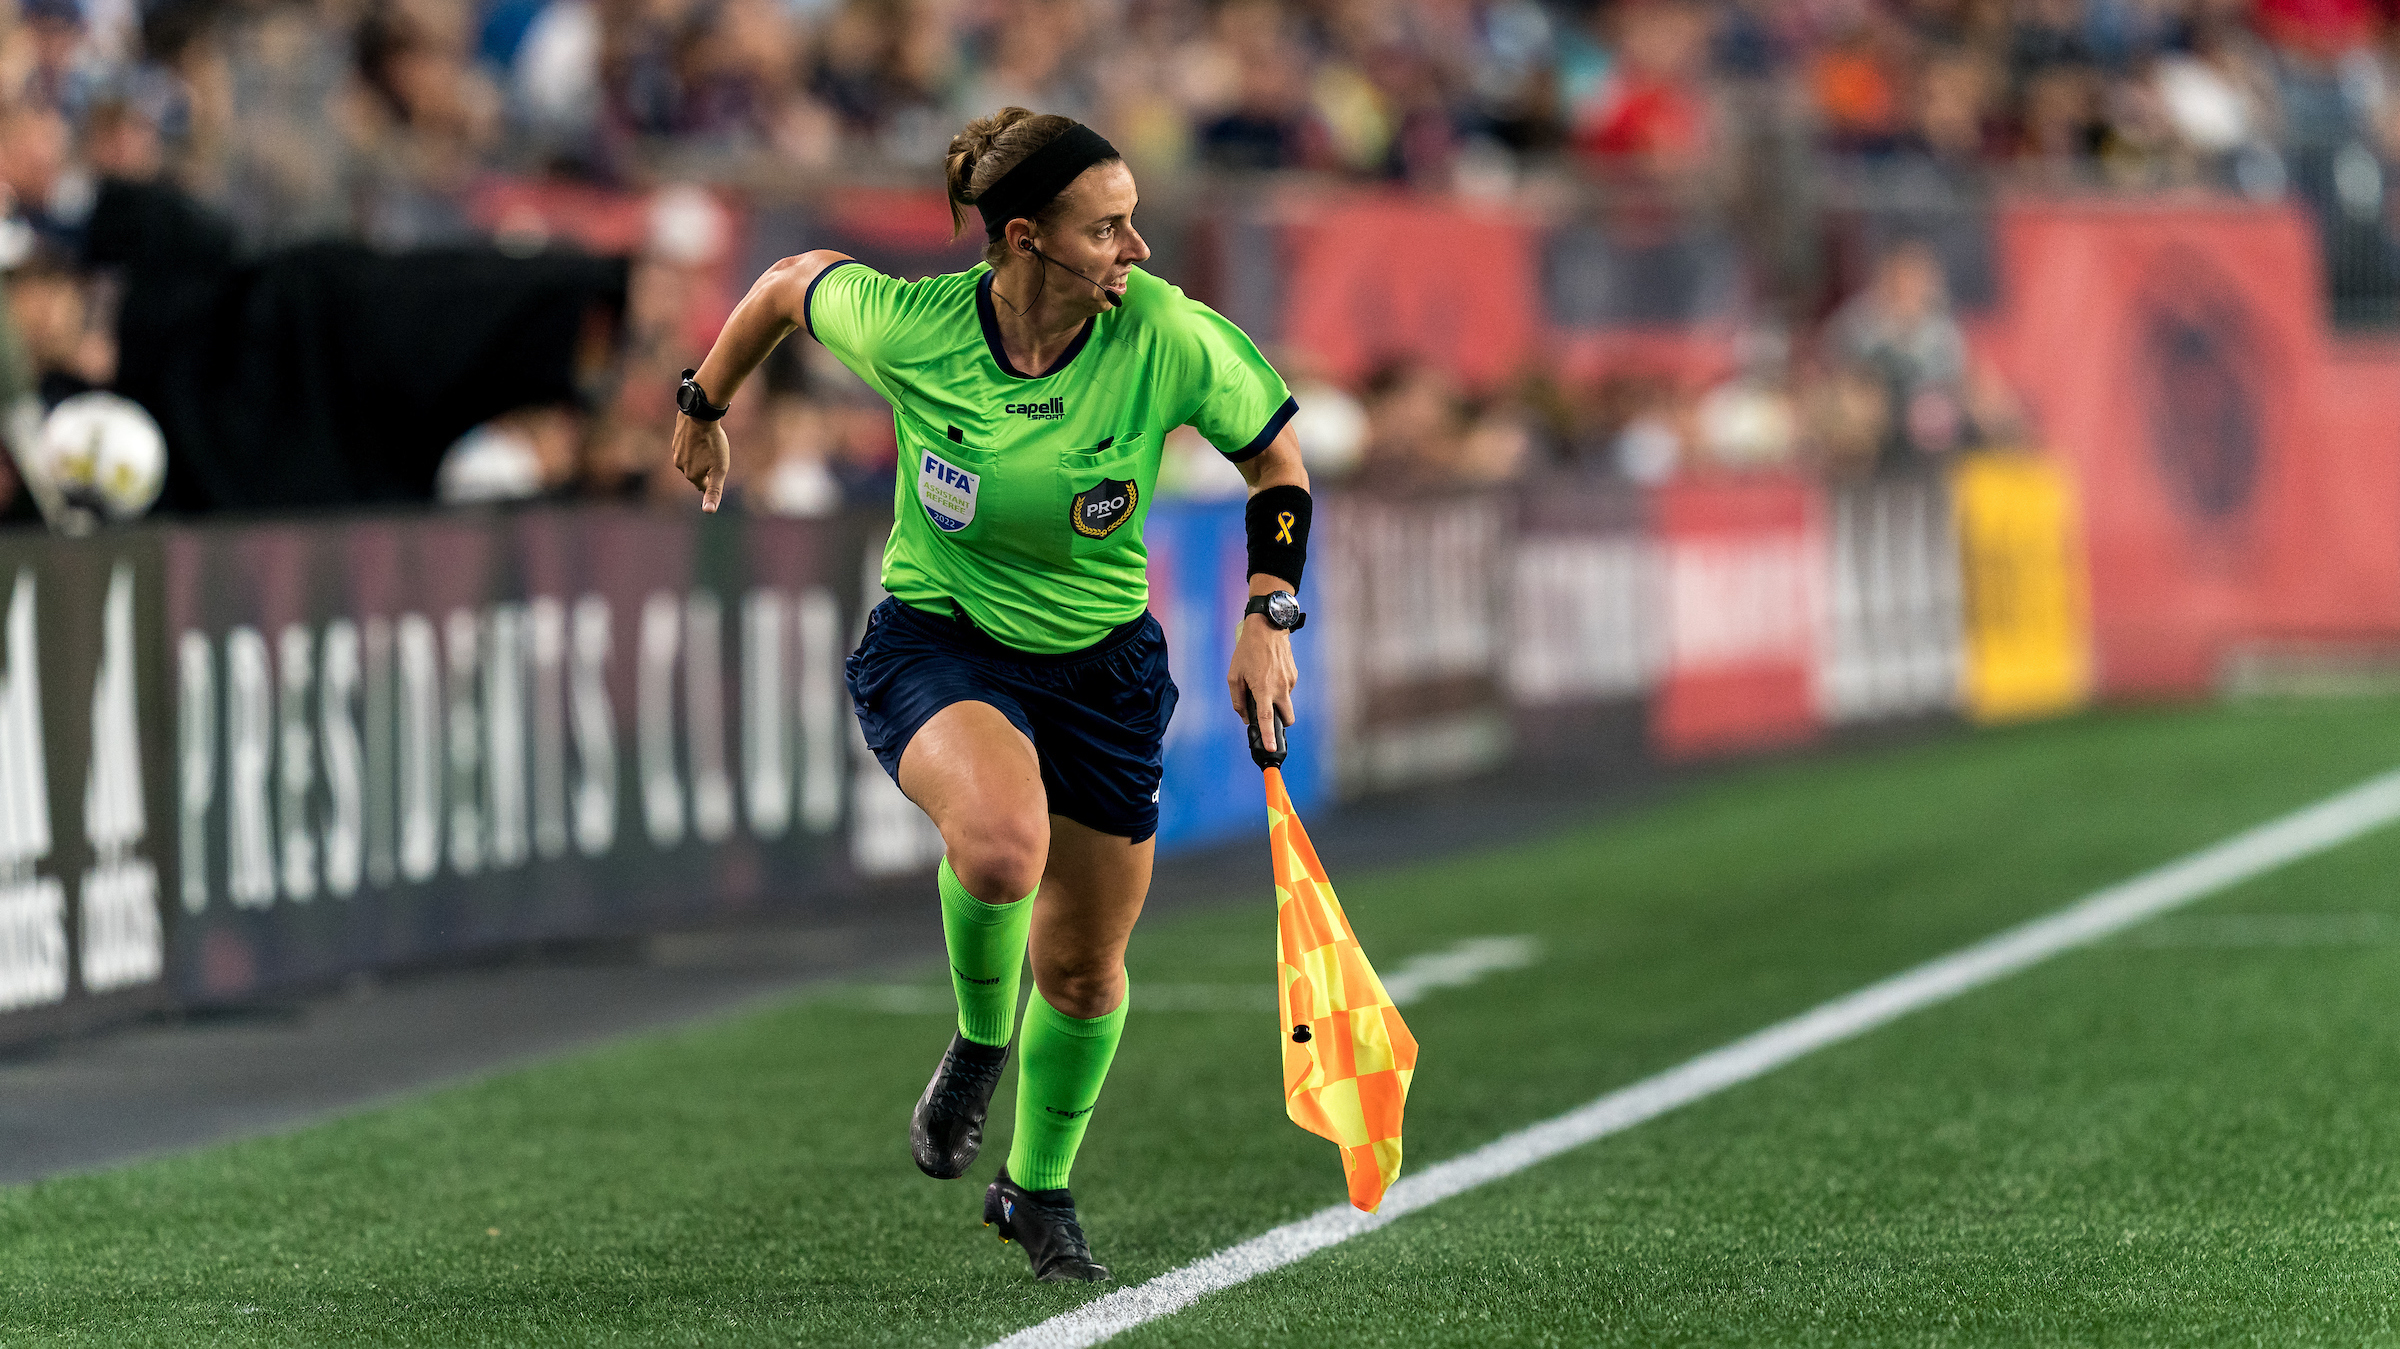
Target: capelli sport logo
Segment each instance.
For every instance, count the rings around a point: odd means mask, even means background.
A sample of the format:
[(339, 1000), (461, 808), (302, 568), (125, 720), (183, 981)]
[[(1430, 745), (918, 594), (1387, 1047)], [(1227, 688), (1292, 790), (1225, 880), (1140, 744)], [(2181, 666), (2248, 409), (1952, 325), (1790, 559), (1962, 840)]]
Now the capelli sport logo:
[(1139, 487), (1134, 481), (1106, 479), (1074, 495), (1071, 504), (1071, 523), (1076, 533), (1087, 538), (1102, 539), (1107, 537), (1134, 515), (1139, 502)]
[(1032, 420), (1053, 420), (1063, 418), (1064, 414), (1063, 397), (1055, 396), (1045, 402), (1009, 404), (1004, 407), (1004, 414), (1021, 415)]

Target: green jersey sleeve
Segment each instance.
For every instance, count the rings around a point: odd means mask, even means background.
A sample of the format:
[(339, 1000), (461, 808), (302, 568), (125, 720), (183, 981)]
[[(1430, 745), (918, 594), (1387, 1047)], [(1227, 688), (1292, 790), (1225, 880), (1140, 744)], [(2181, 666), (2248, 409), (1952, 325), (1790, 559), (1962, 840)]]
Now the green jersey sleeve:
[(1287, 385), (1246, 334), (1215, 311), (1177, 290), (1161, 308), (1167, 360), (1163, 364), (1173, 373), (1184, 411), (1180, 424), (1190, 424), (1232, 462), (1241, 463), (1263, 452), (1298, 409)]
[(812, 281), (802, 304), (805, 329), (844, 364), (871, 386), (883, 390), (884, 382), (878, 371), (880, 354), (891, 349), (908, 312), (907, 283), (878, 272), (853, 258), (832, 264)]

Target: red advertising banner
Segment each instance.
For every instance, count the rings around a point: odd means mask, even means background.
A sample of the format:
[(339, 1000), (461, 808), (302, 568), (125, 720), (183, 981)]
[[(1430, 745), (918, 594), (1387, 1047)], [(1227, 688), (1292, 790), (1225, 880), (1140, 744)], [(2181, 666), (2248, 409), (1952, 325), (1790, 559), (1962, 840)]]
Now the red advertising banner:
[(1489, 388), (1517, 375), (1534, 354), (1543, 306), (1538, 280), (1538, 235), (1534, 223), (1513, 213), (1424, 197), (1368, 196), (1288, 204), (1283, 233), (1285, 292), (1283, 339), (1316, 357), (1337, 378), (1356, 382), (1387, 361), (1427, 360), (1472, 387)]
[(2008, 298), (1995, 347), (2031, 405), (2038, 432), (2075, 470), (2086, 522), (2095, 644), (2102, 691), (2123, 694), (2193, 693), (2209, 688), (2231, 646), (2260, 639), (2386, 637), (2400, 631), (2400, 491), (2394, 490), (2389, 435), (2338, 435), (2360, 421), (2357, 399), (2342, 396), (2324, 320), (2316, 236), (2291, 208), (2216, 204), (2134, 210), (2081, 204), (2028, 206), (2006, 212), (2000, 232)]
[[(2289, 562), (2311, 561), (2310, 535), (2318, 532), (2341, 543), (2337, 593), (2356, 608), (2364, 632), (2339, 627), (2324, 635), (2388, 640), (2400, 628), (2400, 542), (2400, 344), (2388, 340), (2338, 342), (2333, 349), (2324, 388), (2324, 415), (2320, 433), (2307, 448), (2331, 480), (2320, 495), (2323, 517), (2288, 550)], [(2267, 631), (2279, 637), (2307, 638), (2308, 628), (2286, 628), (2280, 612), (2266, 616)], [(2307, 582), (2295, 577), (2286, 590), (2303, 587)]]
[(1681, 481), (1659, 491), (1653, 509), (1662, 557), (1666, 669), (1652, 709), (1652, 741), (1663, 757), (1680, 759), (1805, 741), (1818, 730), (1820, 701), (1816, 685), (1825, 557), (1820, 490), (1798, 479), (1753, 478)]

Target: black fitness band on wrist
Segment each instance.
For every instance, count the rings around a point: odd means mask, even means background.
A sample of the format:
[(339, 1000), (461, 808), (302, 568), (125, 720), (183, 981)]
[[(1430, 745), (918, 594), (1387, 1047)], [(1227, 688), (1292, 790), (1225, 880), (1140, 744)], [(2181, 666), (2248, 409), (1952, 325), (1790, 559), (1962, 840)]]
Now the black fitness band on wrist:
[(1267, 574), (1289, 583), (1297, 592), (1305, 565), (1312, 508), (1309, 490), (1297, 486), (1278, 485), (1258, 491), (1248, 499), (1245, 514), (1249, 575)]

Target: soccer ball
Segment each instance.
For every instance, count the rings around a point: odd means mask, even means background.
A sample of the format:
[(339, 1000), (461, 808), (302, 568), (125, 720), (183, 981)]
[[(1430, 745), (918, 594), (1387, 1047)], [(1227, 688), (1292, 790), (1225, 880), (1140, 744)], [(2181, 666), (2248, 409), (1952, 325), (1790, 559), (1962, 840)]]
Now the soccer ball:
[(35, 441), (34, 467), (63, 507), (115, 523), (137, 519), (155, 503), (163, 486), (167, 461), (162, 431), (147, 411), (131, 400), (107, 392), (87, 392), (63, 400), (43, 421)]

